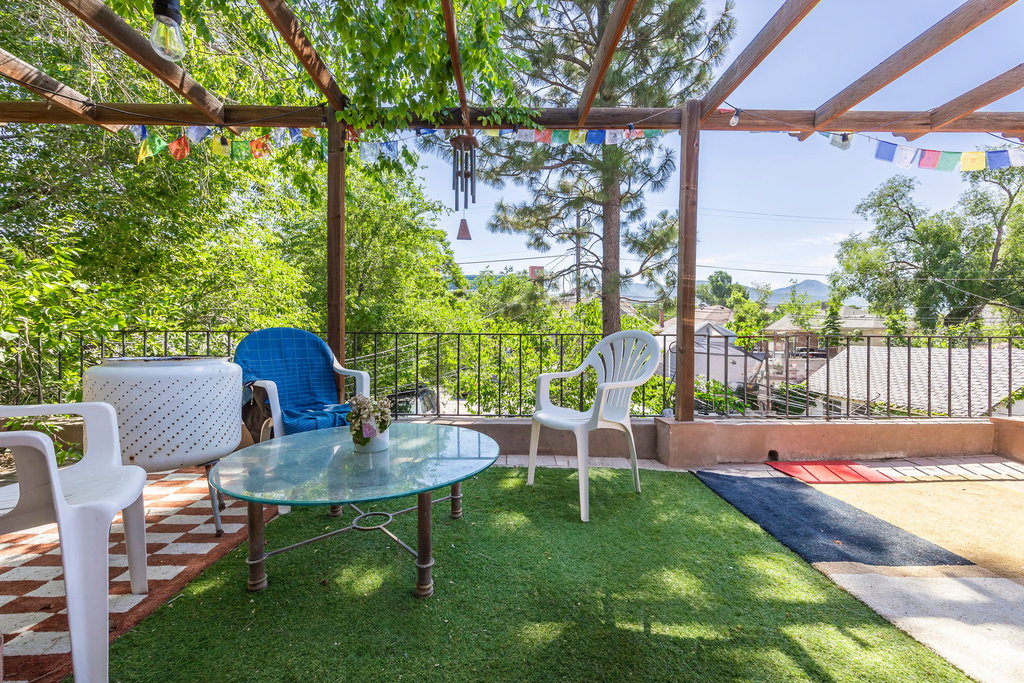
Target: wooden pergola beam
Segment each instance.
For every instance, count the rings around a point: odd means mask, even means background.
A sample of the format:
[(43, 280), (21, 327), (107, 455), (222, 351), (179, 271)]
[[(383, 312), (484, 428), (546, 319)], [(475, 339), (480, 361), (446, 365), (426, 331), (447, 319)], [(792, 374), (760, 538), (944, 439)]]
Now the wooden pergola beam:
[[(931, 132), (945, 129), (953, 122), (1024, 87), (1024, 62), (962, 95), (931, 111)], [(903, 136), (912, 141), (926, 133), (913, 133)]]
[(440, 0), (450, 57), (459, 100), (459, 107), (462, 117), (462, 125), (468, 129), (470, 125), (470, 118), (466, 88), (461, 67), (453, 3), (452, 0)]
[(695, 303), (698, 179), (698, 166), (702, 101), (694, 99), (684, 103), (680, 118), (680, 165), (679, 222), (677, 264), (677, 322), (675, 390), (675, 420), (680, 421), (694, 421), (695, 387), (693, 379), (695, 372)]
[(580, 95), (577, 110), (577, 126), (582, 127), (586, 121), (622, 36), (637, 0), (617, 0), (609, 16), (594, 56), (594, 60), (583, 89)]
[(834, 130), (848, 130), (834, 123), (839, 116), (957, 40), (1016, 2), (1016, 0), (969, 0), (934, 25), (818, 108), (815, 113), (815, 129), (831, 125)]
[[(96, 107), (89, 98), (76, 90), (51, 77), (37, 68), (6, 51), (0, 48), (0, 73), (18, 85), (42, 97), (48, 101), (68, 111), (90, 123), (96, 123), (95, 113)], [(107, 124), (98, 124), (102, 128), (112, 133), (117, 133), (123, 126)]]
[[(95, 103), (95, 123), (110, 125), (201, 125), (210, 123), (205, 113), (188, 104)], [(814, 110), (758, 110), (748, 109), (735, 128), (728, 125), (732, 114), (715, 112), (700, 126), (703, 131), (807, 132), (814, 130)], [(258, 120), (261, 127), (320, 127), (321, 107), (229, 105), (225, 107), (225, 126), (249, 125)], [(931, 129), (929, 112), (887, 111), (850, 111), (835, 120), (837, 129), (852, 132), (924, 133)], [(680, 108), (593, 108), (584, 129), (621, 129), (636, 121), (636, 129), (678, 130), (681, 122)], [(56, 124), (86, 124), (91, 123), (64, 109), (51, 106), (47, 102), (0, 101), (0, 121), (11, 123)], [(993, 132), (1024, 131), (1024, 112), (973, 112), (949, 123), (943, 130), (947, 132)], [(578, 129), (575, 108), (543, 108), (534, 120), (541, 127), (557, 129)], [(408, 127), (455, 129), (463, 128), (460, 110), (452, 109), (442, 123), (413, 120)], [(470, 125), (475, 128), (512, 129), (513, 123), (486, 124), (481, 120), (494, 112), (486, 108), (470, 108)]]
[(78, 17), (132, 59), (152, 73), (207, 116), (205, 122), (225, 123), (223, 103), (203, 87), (178, 65), (162, 58), (153, 50), (148, 39), (129, 25), (119, 16), (99, 0), (55, 0)]
[(303, 30), (297, 17), (285, 0), (256, 0), (308, 74), (317, 88), (336, 111), (341, 111), (347, 107), (347, 99), (342, 93), (333, 75)]
[(731, 64), (703, 98), (702, 102), (701, 121), (706, 120), (774, 49), (803, 19), (821, 0), (787, 0), (765, 25), (757, 35)]

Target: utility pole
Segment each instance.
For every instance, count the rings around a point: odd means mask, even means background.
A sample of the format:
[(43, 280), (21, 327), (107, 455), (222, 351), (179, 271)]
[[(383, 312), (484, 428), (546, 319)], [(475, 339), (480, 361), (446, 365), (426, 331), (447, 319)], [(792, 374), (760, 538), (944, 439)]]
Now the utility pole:
[(581, 224), (580, 211), (577, 209), (576, 224), (577, 229), (576, 236), (575, 256), (576, 268), (576, 304), (579, 305), (581, 297), (580, 255), (580, 234)]

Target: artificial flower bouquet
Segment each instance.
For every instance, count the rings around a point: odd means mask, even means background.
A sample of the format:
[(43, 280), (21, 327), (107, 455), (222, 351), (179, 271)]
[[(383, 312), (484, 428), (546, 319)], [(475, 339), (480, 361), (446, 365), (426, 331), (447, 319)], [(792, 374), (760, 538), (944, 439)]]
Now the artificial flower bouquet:
[(361, 446), (366, 446), (371, 440), (385, 434), (391, 423), (391, 402), (386, 398), (375, 399), (371, 397), (356, 394), (350, 402), (350, 412), (348, 416), (349, 428), (355, 443)]

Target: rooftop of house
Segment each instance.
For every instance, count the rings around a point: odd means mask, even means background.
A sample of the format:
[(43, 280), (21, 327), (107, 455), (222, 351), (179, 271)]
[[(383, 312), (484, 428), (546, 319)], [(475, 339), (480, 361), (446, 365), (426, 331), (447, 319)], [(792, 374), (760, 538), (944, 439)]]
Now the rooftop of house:
[(1024, 386), (1024, 350), (995, 349), (991, 351), (986, 347), (966, 348), (888, 347), (884, 345), (854, 346), (845, 348), (810, 376), (808, 386), (811, 391), (853, 401), (890, 402), (895, 406), (909, 407), (916, 411), (939, 413), (954, 416), (977, 416), (987, 412)]

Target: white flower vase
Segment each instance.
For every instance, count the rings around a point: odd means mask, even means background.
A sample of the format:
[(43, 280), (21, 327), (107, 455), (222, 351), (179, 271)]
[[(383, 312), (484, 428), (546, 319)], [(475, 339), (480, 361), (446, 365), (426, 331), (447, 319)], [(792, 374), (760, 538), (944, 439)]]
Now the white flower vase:
[(363, 445), (353, 440), (353, 448), (355, 452), (364, 453), (369, 453), (383, 451), (389, 448), (389, 427), (375, 437), (370, 438), (369, 442)]

